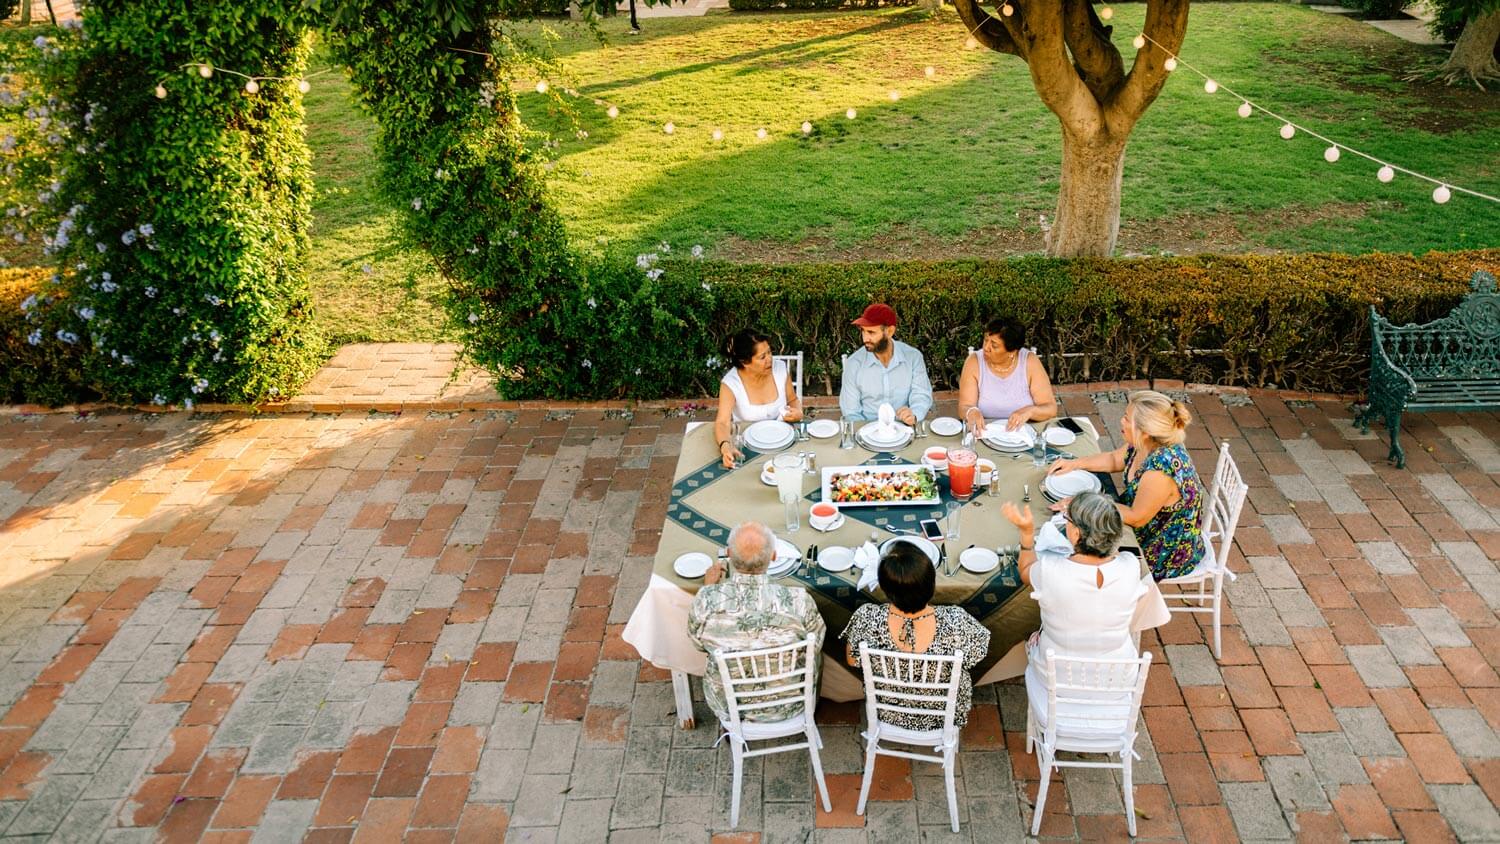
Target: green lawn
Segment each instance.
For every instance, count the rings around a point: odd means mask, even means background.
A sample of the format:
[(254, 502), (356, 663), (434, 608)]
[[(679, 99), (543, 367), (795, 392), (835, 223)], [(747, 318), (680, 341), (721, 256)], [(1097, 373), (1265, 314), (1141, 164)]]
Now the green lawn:
[[(587, 138), (576, 138), (574, 122), (526, 81), (521, 103), (528, 122), (560, 139), (552, 191), (577, 236), (642, 250), (664, 240), (680, 251), (701, 243), (711, 257), (750, 260), (819, 260), (884, 257), (1000, 256), (1041, 250), (1038, 215), (1052, 212), (1060, 158), (1057, 122), (1036, 98), (1023, 62), (983, 50), (964, 51), (964, 29), (950, 11), (930, 19), (910, 9), (828, 14), (729, 15), (647, 20), (645, 35), (626, 38), (624, 20), (607, 21), (603, 47), (583, 29), (559, 22), (556, 49), (573, 78), (550, 80), (555, 92), (571, 85), (585, 96), (568, 99)], [(1228, 94), (1205, 95), (1199, 78), (1180, 70), (1135, 131), (1126, 164), (1121, 253), (1296, 250), (1415, 251), (1500, 245), (1500, 207), (1458, 195), (1445, 207), (1430, 202), (1430, 186), (1402, 176), (1388, 186), (1374, 179), (1375, 166), (1348, 154), (1336, 165), (1323, 162), (1321, 142), (1304, 136), (1282, 142), (1270, 118), (1240, 119)], [(1397, 40), (1362, 23), (1288, 4), (1205, 4), (1194, 7), (1183, 57), (1230, 87), (1357, 148), (1485, 192), (1500, 195), (1500, 96), (1403, 82), (1405, 72), (1441, 54)], [(425, 339), (440, 336), (440, 313), (429, 302), (441, 286), (428, 261), (393, 244), (391, 218), (371, 189), (370, 122), (353, 110), (338, 74), (327, 74), (308, 97), (309, 130), (319, 182), (313, 271), (322, 317), (334, 339)], [(1123, 42), (1139, 29), (1143, 6), (1122, 3), (1114, 19)], [(595, 98), (619, 105), (620, 117), (611, 121)], [(808, 138), (797, 128), (804, 119), (816, 127)]]

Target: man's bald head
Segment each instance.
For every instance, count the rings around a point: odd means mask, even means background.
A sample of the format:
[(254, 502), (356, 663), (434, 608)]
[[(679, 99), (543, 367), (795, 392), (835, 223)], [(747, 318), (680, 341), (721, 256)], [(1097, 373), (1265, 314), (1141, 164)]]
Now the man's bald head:
[(774, 535), (767, 525), (756, 522), (743, 522), (731, 531), (728, 542), (728, 552), (735, 571), (746, 574), (761, 574), (766, 571), (775, 554)]

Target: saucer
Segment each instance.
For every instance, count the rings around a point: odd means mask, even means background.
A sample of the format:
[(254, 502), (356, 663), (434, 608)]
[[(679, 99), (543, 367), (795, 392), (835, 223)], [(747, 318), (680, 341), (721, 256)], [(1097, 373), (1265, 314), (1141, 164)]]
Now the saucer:
[(811, 516), (809, 516), (809, 525), (815, 530), (822, 532), (830, 532), (838, 529), (844, 525), (847, 517), (840, 511), (826, 527), (821, 527), (811, 522)]
[(680, 576), (687, 579), (696, 579), (704, 576), (713, 565), (713, 559), (703, 552), (688, 552), (678, 557), (673, 564), (674, 571)]

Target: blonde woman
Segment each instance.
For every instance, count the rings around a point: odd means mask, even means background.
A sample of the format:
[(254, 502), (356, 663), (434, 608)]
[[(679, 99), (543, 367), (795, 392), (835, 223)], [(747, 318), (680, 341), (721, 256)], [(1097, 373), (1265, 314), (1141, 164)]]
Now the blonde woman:
[[(1123, 522), (1133, 528), (1154, 578), (1158, 581), (1189, 574), (1203, 559), (1205, 548), (1201, 530), (1201, 509), (1205, 501), (1202, 483), (1184, 444), (1191, 415), (1185, 404), (1152, 390), (1131, 393), (1121, 425), (1125, 445), (1121, 449), (1077, 459), (1056, 461), (1049, 469), (1049, 475), (1078, 469), (1123, 473), (1124, 482), (1118, 504)], [(1064, 509), (1068, 502), (1062, 502), (1053, 509)]]

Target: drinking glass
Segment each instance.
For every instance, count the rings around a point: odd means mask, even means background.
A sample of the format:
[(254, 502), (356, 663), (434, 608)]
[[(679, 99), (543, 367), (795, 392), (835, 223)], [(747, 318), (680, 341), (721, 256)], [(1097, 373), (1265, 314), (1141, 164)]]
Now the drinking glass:
[(975, 452), (966, 448), (950, 449), (948, 456), (948, 468), (951, 492), (955, 498), (966, 501), (973, 493), (973, 487), (977, 457)]
[(791, 453), (783, 453), (773, 458), (773, 464), (775, 468), (775, 477), (780, 498), (784, 501), (790, 498), (794, 501), (802, 495), (803, 473), (803, 459), (800, 455)]
[(798, 497), (784, 497), (782, 500), (784, 505), (785, 525), (786, 532), (793, 533), (798, 531), (800, 527), (800, 502)]
[(1032, 465), (1038, 468), (1046, 466), (1046, 444), (1044, 439), (1040, 434), (1036, 434), (1036, 439), (1031, 449)]
[(850, 450), (855, 447), (854, 432), (854, 421), (847, 418), (841, 418), (840, 423), (841, 433), (840, 448), (846, 450)]
[(948, 502), (946, 509), (946, 538), (950, 540), (958, 540), (960, 537), (960, 516), (962, 505), (959, 501)]

